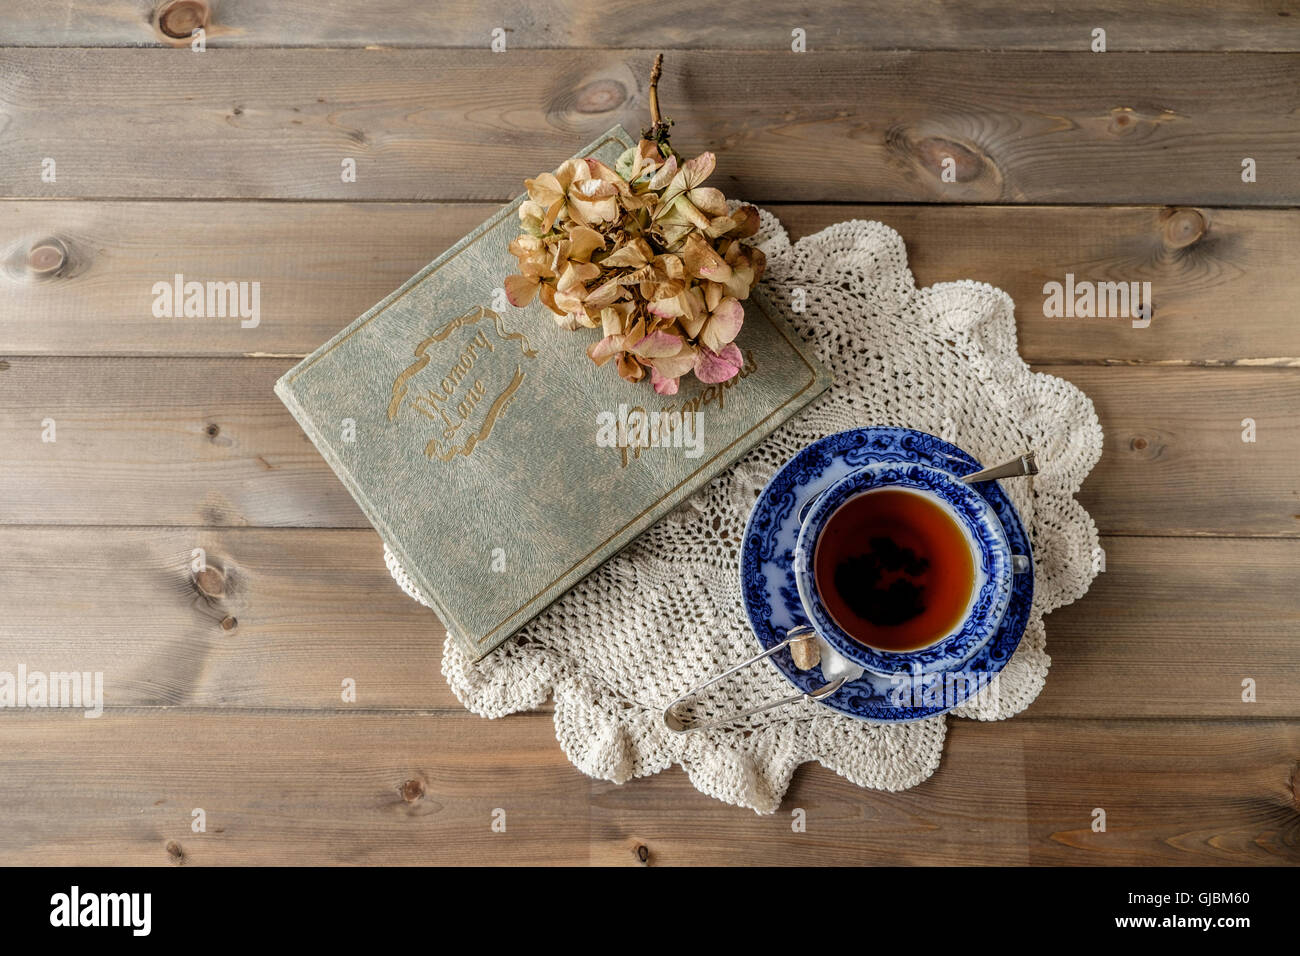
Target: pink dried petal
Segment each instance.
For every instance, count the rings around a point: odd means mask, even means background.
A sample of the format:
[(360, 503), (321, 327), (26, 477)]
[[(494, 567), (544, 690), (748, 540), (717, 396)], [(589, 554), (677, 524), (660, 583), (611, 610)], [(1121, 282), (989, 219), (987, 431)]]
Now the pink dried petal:
[(695, 373), (699, 381), (709, 384), (725, 382), (737, 375), (743, 364), (743, 357), (737, 346), (733, 343), (726, 345), (720, 353), (715, 353), (706, 347), (701, 347), (696, 358)]
[(623, 336), (610, 335), (588, 346), (587, 351), (590, 358), (599, 366), (603, 365), (611, 358), (623, 350)]
[(521, 307), (529, 304), (536, 295), (539, 289), (539, 284), (535, 279), (531, 280), (521, 275), (510, 275), (505, 278), (504, 283), (507, 298), (513, 307)]
[(651, 379), (655, 392), (661, 395), (673, 395), (677, 394), (679, 387), (679, 378), (670, 378), (662, 375), (658, 369), (652, 365), (651, 368)]
[(664, 331), (656, 331), (645, 336), (639, 341), (630, 346), (630, 350), (640, 357), (647, 359), (653, 359), (664, 358), (678, 354), (682, 349), (684, 343), (680, 337)]
[(716, 353), (720, 353), (724, 346), (734, 341), (743, 325), (744, 317), (743, 307), (738, 300), (732, 297), (726, 297), (719, 302), (718, 306), (710, 316), (699, 336), (701, 343)]

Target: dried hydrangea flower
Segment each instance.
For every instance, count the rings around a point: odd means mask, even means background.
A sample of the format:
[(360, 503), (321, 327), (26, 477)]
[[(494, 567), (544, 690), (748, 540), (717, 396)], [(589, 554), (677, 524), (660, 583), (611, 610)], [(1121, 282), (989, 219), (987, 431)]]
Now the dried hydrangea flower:
[(692, 372), (703, 383), (722, 383), (737, 375), (744, 361), (735, 340), (744, 322), (743, 301), (764, 274), (764, 253), (745, 241), (756, 234), (760, 222), (753, 206), (730, 208), (721, 191), (705, 185), (717, 162), (709, 151), (683, 162), (667, 143), (667, 123), (659, 121), (652, 76), (652, 128), (636, 146), (624, 151), (613, 167), (594, 159), (570, 159), (554, 171), (525, 181), (528, 198), (519, 208), (521, 234), (509, 245), (520, 271), (504, 280), (508, 300), (518, 307), (540, 299), (563, 329), (600, 329), (603, 337), (586, 350), (598, 366), (613, 361), (621, 377), (636, 383), (648, 377), (659, 394), (676, 394), (681, 376)]

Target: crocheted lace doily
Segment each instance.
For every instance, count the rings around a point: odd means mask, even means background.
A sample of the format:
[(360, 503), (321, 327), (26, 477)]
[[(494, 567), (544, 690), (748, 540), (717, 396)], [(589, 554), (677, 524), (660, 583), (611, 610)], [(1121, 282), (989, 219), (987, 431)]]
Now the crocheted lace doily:
[[(556, 737), (572, 764), (592, 777), (621, 783), (680, 764), (699, 791), (765, 814), (776, 810), (798, 765), (814, 760), (863, 787), (902, 791), (927, 779), (939, 765), (946, 731), (945, 716), (899, 725), (868, 725), (808, 701), (750, 718), (729, 727), (676, 735), (662, 725), (665, 704), (759, 649), (743, 610), (737, 570), (743, 529), (758, 492), (777, 469), (803, 447), (828, 434), (865, 425), (911, 426), (949, 440), (989, 465), (1034, 449), (1041, 469), (1037, 477), (1003, 482), (1033, 540), (1036, 577), (1033, 610), (1021, 644), (996, 683), (950, 714), (957, 717), (1005, 720), (1035, 700), (1049, 671), (1043, 615), (1084, 595), (1094, 576), (1099, 552), (1095, 523), (1073, 496), (1101, 454), (1102, 433), (1090, 398), (1064, 380), (1031, 371), (1018, 355), (1012, 301), (1001, 289), (966, 280), (916, 288), (900, 235), (877, 221), (845, 221), (792, 244), (778, 220), (764, 211), (758, 240), (769, 260), (763, 287), (835, 376), (830, 390), (479, 663), (473, 663), (450, 638), (443, 647), (442, 673), (463, 705), (488, 719), (536, 708), (553, 696)], [(791, 693), (791, 687), (766, 660), (715, 686), (726, 707), (741, 709)], [(423, 604), (421, 596), (386, 548), (386, 564), (404, 591)]]

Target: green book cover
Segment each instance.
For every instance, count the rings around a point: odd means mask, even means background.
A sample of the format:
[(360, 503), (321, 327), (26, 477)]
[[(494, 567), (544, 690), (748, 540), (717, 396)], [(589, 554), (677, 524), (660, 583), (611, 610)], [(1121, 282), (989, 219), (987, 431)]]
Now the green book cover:
[[(599, 331), (559, 329), (545, 305), (512, 308), (499, 290), (517, 265), (507, 246), (518, 234), (520, 196), (283, 376), (275, 389), (458, 642), (475, 659), (481, 658), (823, 391), (831, 379), (757, 287), (745, 303), (745, 321), (736, 342), (746, 360), (739, 376), (718, 386), (685, 375), (677, 395), (659, 396), (647, 381), (628, 383), (610, 367), (597, 367), (584, 351)], [(617, 126), (582, 152), (611, 165), (633, 141)]]

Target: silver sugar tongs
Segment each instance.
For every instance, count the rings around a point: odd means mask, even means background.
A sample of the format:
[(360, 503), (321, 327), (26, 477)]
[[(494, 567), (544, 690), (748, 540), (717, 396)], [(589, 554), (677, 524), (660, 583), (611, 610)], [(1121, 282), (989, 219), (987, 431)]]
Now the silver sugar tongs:
[[(663, 714), (664, 723), (672, 731), (680, 733), (715, 727), (803, 700), (817, 702), (836, 693), (844, 684), (862, 676), (864, 670), (841, 656), (809, 626), (804, 625), (789, 630), (785, 639), (745, 661), (732, 667), (682, 695), (669, 704)], [(823, 676), (830, 678), (829, 682), (809, 692), (796, 694), (722, 717), (691, 724), (678, 713), (678, 708), (707, 688), (735, 673), (791, 645), (809, 640), (816, 640), (821, 650), (821, 665)]]

